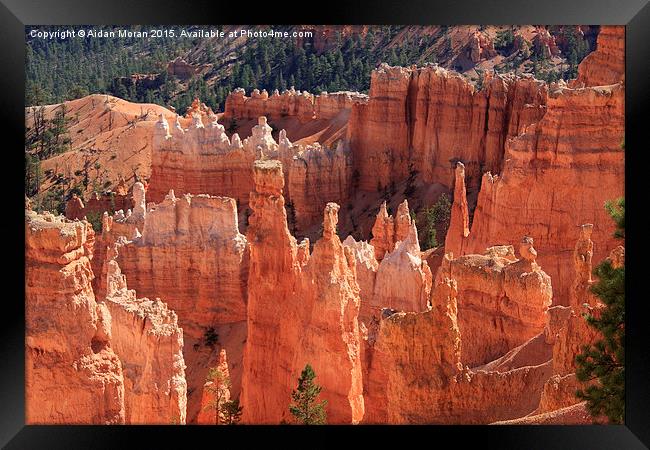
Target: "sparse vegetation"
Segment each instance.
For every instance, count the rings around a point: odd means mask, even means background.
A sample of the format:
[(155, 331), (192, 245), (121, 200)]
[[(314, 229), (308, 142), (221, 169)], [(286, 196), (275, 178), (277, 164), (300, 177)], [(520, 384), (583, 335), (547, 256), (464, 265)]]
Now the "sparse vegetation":
[(439, 245), (438, 236), (438, 231), (442, 231), (440, 238), (440, 242), (444, 242), (449, 223), (451, 216), (451, 203), (447, 194), (443, 193), (432, 207), (425, 210), (425, 227), (423, 235), (421, 239), (421, 245), (423, 249), (427, 249), (436, 247)]
[(203, 338), (204, 345), (208, 346), (209, 347), (214, 347), (218, 342), (219, 337), (214, 327), (209, 327), (205, 330)]

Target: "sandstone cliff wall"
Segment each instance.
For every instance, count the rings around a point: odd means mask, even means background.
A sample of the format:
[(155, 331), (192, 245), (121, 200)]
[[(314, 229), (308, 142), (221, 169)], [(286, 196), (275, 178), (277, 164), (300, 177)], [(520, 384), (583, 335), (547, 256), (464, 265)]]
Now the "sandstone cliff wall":
[(204, 195), (176, 197), (172, 190), (164, 201), (151, 207), (147, 212), (142, 235), (121, 248), (117, 260), (130, 285), (141, 295), (151, 298), (160, 297), (179, 315), (179, 323), (186, 334), (196, 339), (201, 339), (207, 328), (219, 324), (246, 320), (246, 299), (248, 244), (245, 237), (239, 233), (235, 200), (231, 198)]
[(535, 262), (524, 258), (512, 261), (514, 254), (511, 247), (505, 257), (496, 254), (468, 255), (453, 259), (445, 257), (437, 273), (456, 280), (458, 285), (458, 322), (462, 338), (462, 363), (471, 367), (484, 364), (497, 358), (543, 331), (546, 323), (546, 312), (552, 301), (553, 291), (551, 285), (551, 279)]
[(124, 375), (126, 424), (186, 424), (186, 400), (187, 384), (185, 378), (185, 365), (183, 357), (183, 330), (179, 328), (176, 313), (168, 308), (160, 299), (136, 298), (136, 292), (127, 288), (126, 279), (115, 260), (125, 240), (121, 239), (119, 243), (110, 248), (106, 268), (106, 304), (111, 315), (112, 347), (122, 362)]
[(90, 263), (94, 233), (88, 222), (67, 222), (62, 218), (46, 213), (41, 215), (28, 211), (25, 219), (26, 241), (26, 362), (26, 422), (30, 424), (125, 424), (125, 389), (122, 365), (110, 345), (110, 314), (105, 307), (96, 303), (91, 284), (93, 274)]
[(247, 423), (278, 423), (282, 420), (291, 421), (288, 410), (291, 391), (296, 388), (299, 375), (306, 364), (311, 364), (317, 374), (317, 383), (323, 387), (321, 397), (328, 400), (328, 423), (358, 423), (363, 417), (359, 332), (357, 319), (359, 308), (359, 290), (355, 275), (355, 262), (351, 251), (342, 245), (336, 233), (338, 205), (328, 204), (325, 209), (322, 238), (315, 244), (313, 254), (309, 254), (309, 243), (305, 241), (299, 245), (287, 229), (287, 218), (282, 192), (284, 181), (281, 162), (277, 161), (257, 161), (254, 168), (256, 190), (251, 193), (250, 204), (253, 211), (247, 237), (251, 245), (248, 305), (248, 335), (244, 355), (244, 372), (242, 378), (243, 421)]
[[(620, 84), (572, 89), (561, 82), (550, 86), (545, 111), (541, 119), (522, 130), (521, 134), (506, 141), (504, 166), (500, 176), (487, 172), (483, 176), (470, 234), (450, 244), (463, 253), (480, 253), (490, 245), (507, 243), (524, 234), (536, 236), (536, 246), (540, 252), (540, 263), (553, 280), (555, 304), (568, 305), (573, 275), (570, 270), (574, 231), (583, 223), (593, 223), (594, 240), (601, 243), (594, 256), (599, 261), (606, 256), (605, 250), (616, 245), (613, 237), (614, 225), (603, 206), (605, 202), (624, 195), (624, 152), (621, 146), (624, 136), (624, 86)], [(599, 46), (604, 53), (613, 40), (620, 43), (622, 29), (615, 28), (616, 33), (606, 33), (599, 37)], [(587, 58), (580, 64), (580, 70), (586, 72), (599, 70), (598, 58)], [(457, 224), (449, 232), (452, 238), (465, 233)], [(610, 55), (614, 60), (624, 60), (620, 52)], [(464, 200), (454, 197), (455, 204)], [(462, 209), (462, 203), (453, 207)]]
[(550, 361), (540, 365), (520, 367), (504, 371), (473, 371), (462, 366), (462, 334), (459, 329), (457, 319), (460, 312), (457, 308), (457, 282), (439, 273), (434, 286), (431, 310), (419, 313), (396, 313), (383, 318), (368, 331), (363, 348), (365, 417), (363, 423), (428, 424), (450, 424), (454, 423), (477, 424), (520, 417), (534, 410), (538, 403), (541, 389), (551, 372)]
[(246, 96), (244, 90), (240, 88), (233, 91), (226, 99), (224, 113), (224, 119), (229, 120), (233, 119), (240, 120), (255, 120), (260, 116), (265, 116), (272, 120), (276, 120), (288, 117), (296, 117), (302, 122), (320, 119), (332, 119), (339, 115), (342, 111), (351, 109), (354, 103), (367, 101), (367, 95), (346, 91), (330, 93), (324, 92), (319, 95), (312, 95), (305, 91), (301, 92), (294, 89), (286, 90), (281, 93), (275, 90), (270, 96), (266, 90), (260, 91), (256, 89), (252, 91), (250, 97)]
[(504, 143), (542, 115), (547, 96), (545, 84), (530, 78), (513, 78), (505, 76), (486, 77), (484, 88), (477, 92), (470, 82), (460, 75), (435, 66), (420, 68), (405, 68), (383, 65), (373, 72), (368, 102), (353, 104), (348, 129), (348, 139), (355, 158), (355, 168), (360, 172), (359, 189), (371, 191), (406, 178), (413, 169), (419, 171), (423, 180), (428, 183), (439, 182), (451, 188), (453, 180), (453, 163), (461, 159), (466, 165), (470, 186), (477, 186), (482, 172), (486, 170), (499, 171), (502, 164)]

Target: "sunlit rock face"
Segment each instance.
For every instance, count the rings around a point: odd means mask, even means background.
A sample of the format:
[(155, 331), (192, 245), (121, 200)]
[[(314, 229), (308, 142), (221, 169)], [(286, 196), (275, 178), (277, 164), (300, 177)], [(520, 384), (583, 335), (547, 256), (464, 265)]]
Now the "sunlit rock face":
[[(328, 399), (328, 423), (358, 423), (363, 417), (364, 407), (362, 393), (359, 329), (357, 319), (359, 311), (359, 288), (356, 281), (355, 262), (351, 251), (343, 246), (336, 233), (339, 206), (330, 202), (324, 209), (323, 236), (315, 244), (313, 253), (309, 255), (309, 246), (299, 245), (289, 232), (283, 194), (284, 178), (280, 161), (256, 161), (254, 168), (256, 186), (250, 197), (250, 205), (253, 211), (247, 236), (251, 246), (248, 298), (248, 335), (245, 349), (242, 387), (243, 421), (249, 423), (278, 423), (282, 420), (291, 421), (288, 410), (291, 391), (296, 388), (299, 375), (306, 364), (310, 364), (318, 375), (318, 383), (323, 387), (322, 396)], [(269, 354), (276, 355), (271, 360)]]
[(26, 325), (26, 422), (32, 424), (54, 423), (67, 424), (125, 424), (125, 390), (122, 364), (111, 346), (111, 325), (110, 314), (105, 306), (96, 302), (91, 283), (94, 276), (90, 265), (94, 236), (92, 228), (88, 222), (68, 222), (63, 217), (26, 211), (25, 225), (26, 237), (26, 295), (25, 299)]

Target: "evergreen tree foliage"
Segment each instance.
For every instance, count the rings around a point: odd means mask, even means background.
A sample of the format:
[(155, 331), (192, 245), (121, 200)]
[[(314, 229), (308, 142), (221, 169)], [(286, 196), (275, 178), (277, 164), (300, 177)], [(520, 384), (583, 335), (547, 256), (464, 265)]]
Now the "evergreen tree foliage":
[(240, 422), (243, 408), (240, 404), (239, 399), (234, 399), (223, 403), (222, 413), (222, 417), (225, 424), (230, 425), (235, 425)]
[[(209, 385), (206, 385), (205, 389), (212, 394), (212, 400), (203, 408), (207, 410), (213, 410), (215, 414), (215, 424), (218, 424), (222, 422), (231, 423), (226, 420), (233, 420), (233, 405), (229, 405), (226, 409), (227, 398), (227, 394), (232, 385), (230, 378), (217, 367), (213, 367), (209, 369), (206, 379), (209, 382), (213, 382)], [(239, 412), (241, 414), (241, 407)]]
[(289, 411), (299, 423), (307, 425), (313, 425), (326, 424), (326, 413), (325, 408), (327, 400), (317, 401), (322, 388), (314, 382), (316, 375), (311, 366), (308, 363), (303, 370), (299, 379), (297, 389), (292, 392), (292, 398), (293, 402), (289, 407)]
[(451, 203), (447, 194), (443, 193), (432, 207), (425, 210), (425, 231), (421, 240), (421, 245), (423, 250), (436, 247), (439, 245), (437, 238), (438, 231), (442, 231), (441, 241), (444, 241), (451, 217)]

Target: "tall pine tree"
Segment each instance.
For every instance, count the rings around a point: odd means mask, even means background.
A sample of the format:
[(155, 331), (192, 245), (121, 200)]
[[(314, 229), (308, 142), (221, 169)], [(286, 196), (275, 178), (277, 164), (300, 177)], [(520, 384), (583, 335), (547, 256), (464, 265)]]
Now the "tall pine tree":
[(328, 401), (318, 401), (318, 397), (322, 389), (320, 386), (314, 383), (316, 375), (311, 366), (308, 363), (303, 370), (299, 379), (297, 389), (292, 392), (293, 403), (289, 406), (289, 410), (299, 423), (307, 425), (313, 425), (326, 424), (326, 414), (325, 407)]

